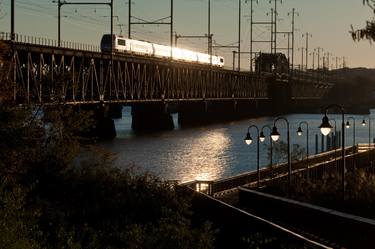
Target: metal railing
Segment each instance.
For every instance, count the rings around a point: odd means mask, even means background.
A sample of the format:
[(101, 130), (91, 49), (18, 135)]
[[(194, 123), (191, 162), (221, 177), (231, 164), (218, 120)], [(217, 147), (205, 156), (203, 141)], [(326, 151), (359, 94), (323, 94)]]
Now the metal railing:
[[(307, 169), (314, 180), (317, 179), (325, 173), (332, 171), (337, 171), (341, 161), (340, 153), (341, 149), (337, 149), (336, 152), (333, 150), (315, 155), (311, 156), (308, 160), (301, 160), (292, 162), (293, 175), (299, 174), (306, 175)], [(183, 184), (183, 185), (191, 187), (197, 191), (201, 190), (203, 192), (214, 196), (233, 191), (238, 187), (243, 185), (250, 186), (256, 186), (257, 178), (257, 171), (252, 171), (223, 179), (211, 181), (195, 181)], [(266, 184), (274, 179), (279, 179), (288, 176), (288, 166), (286, 162), (282, 164), (275, 165), (271, 168), (264, 168), (260, 169), (261, 183)], [(350, 154), (353, 149), (351, 146), (345, 148), (346, 160), (348, 170), (352, 165), (359, 164), (363, 164), (365, 160), (369, 160), (369, 154), (374, 154), (371, 158), (375, 158), (375, 153), (375, 149), (368, 151)], [(353, 163), (354, 159), (357, 163)], [(204, 188), (201, 187), (203, 183)]]
[[(44, 46), (55, 47), (70, 49), (80, 50), (94, 52), (100, 52), (100, 47), (96, 45), (67, 41), (62, 40), (60, 44), (60, 47), (58, 45), (58, 41), (54, 39), (51, 39), (43, 37), (38, 37), (20, 34), (15, 34), (14, 41), (14, 42), (22, 44), (30, 44)], [(0, 40), (9, 41), (13, 40), (12, 39), (11, 33), (7, 32), (0, 32)]]

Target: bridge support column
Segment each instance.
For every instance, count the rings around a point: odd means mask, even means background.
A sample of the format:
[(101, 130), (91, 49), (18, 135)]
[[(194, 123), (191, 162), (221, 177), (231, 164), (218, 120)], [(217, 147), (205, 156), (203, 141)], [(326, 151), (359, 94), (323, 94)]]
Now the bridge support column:
[(215, 102), (202, 101), (198, 102), (181, 103), (179, 107), (178, 120), (180, 126), (189, 126), (202, 125), (216, 122), (220, 121), (224, 121), (233, 119), (233, 114), (236, 108), (234, 102)]
[(109, 116), (112, 118), (117, 119), (122, 118), (122, 105), (110, 105), (109, 108)]
[(136, 104), (132, 106), (132, 129), (138, 131), (142, 131), (165, 130), (174, 130), (174, 125), (172, 117), (168, 112), (168, 108), (167, 104), (161, 103), (149, 103), (147, 104)]
[(274, 114), (284, 114), (289, 112), (289, 108), (290, 108), (289, 104), (290, 94), (288, 84), (288, 82), (284, 81), (279, 81), (274, 77), (269, 77), (268, 79), (267, 77), (268, 89), (268, 94), (271, 100), (271, 107), (273, 111)]
[(96, 109), (95, 110), (95, 123), (94, 128), (92, 132), (94, 136), (98, 137), (100, 139), (112, 139), (116, 137), (116, 131), (114, 123), (110, 115), (110, 107), (108, 106), (101, 105)]

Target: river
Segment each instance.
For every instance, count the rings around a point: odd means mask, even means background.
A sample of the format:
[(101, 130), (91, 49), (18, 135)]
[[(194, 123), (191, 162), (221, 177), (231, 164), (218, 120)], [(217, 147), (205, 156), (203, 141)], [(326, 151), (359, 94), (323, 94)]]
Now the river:
[[(250, 145), (243, 143), (249, 125), (256, 125), (260, 128), (264, 125), (273, 126), (274, 117), (265, 117), (191, 128), (179, 128), (177, 124), (177, 115), (173, 116), (176, 127), (173, 131), (158, 132), (143, 134), (136, 134), (131, 129), (131, 120), (130, 107), (123, 107), (123, 118), (115, 120), (117, 136), (114, 140), (102, 142), (98, 145), (115, 154), (115, 165), (120, 168), (135, 167), (142, 172), (147, 171), (165, 180), (176, 180), (180, 182), (185, 182), (195, 180), (213, 180), (231, 176), (256, 169), (256, 157), (257, 147), (255, 141)], [(319, 134), (319, 151), (320, 149), (320, 132), (318, 128), (324, 115), (318, 114), (295, 114), (283, 116), (289, 120), (291, 144), (298, 144), (304, 148), (306, 147), (306, 133), (298, 137), (296, 132), (301, 121), (306, 121), (309, 125), (309, 154), (315, 154), (315, 134)], [(356, 143), (368, 143), (368, 126), (364, 127), (361, 124), (364, 117), (367, 121), (368, 116), (347, 114), (346, 117), (354, 117), (356, 121)], [(266, 141), (260, 144), (260, 166), (265, 167), (270, 163), (267, 154), (269, 142), (269, 137)], [(285, 122), (281, 120), (276, 124), (281, 135), (280, 140), (286, 142), (287, 127)], [(346, 145), (352, 145), (353, 128), (346, 129)], [(337, 121), (337, 130), (341, 130), (341, 115), (332, 114), (328, 117)], [(250, 129), (251, 137), (256, 138), (256, 130)], [(265, 136), (269, 135), (269, 130), (264, 129)], [(306, 131), (306, 127), (302, 126), (302, 130)], [(375, 136), (373, 129), (371, 137)], [(274, 160), (278, 159), (274, 155)]]

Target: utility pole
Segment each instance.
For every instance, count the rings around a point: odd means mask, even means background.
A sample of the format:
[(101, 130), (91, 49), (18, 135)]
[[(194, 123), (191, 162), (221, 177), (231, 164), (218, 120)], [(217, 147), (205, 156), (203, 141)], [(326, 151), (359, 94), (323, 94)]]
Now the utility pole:
[(290, 35), (293, 33), (288, 32), (288, 62), (290, 66)]
[(241, 61), (241, 55), (240, 57), (241, 51), (241, 0), (239, 0), (239, 12), (238, 29), (238, 71), (242, 70), (240, 69)]
[[(272, 8), (271, 11), (271, 21), (269, 22), (254, 22), (253, 17), (254, 10), (253, 7), (253, 1), (257, 2), (258, 4), (258, 0), (247, 0), (250, 1), (251, 7), (251, 12), (250, 19), (251, 23), (250, 40), (250, 68), (251, 66), (250, 71), (253, 72), (252, 61), (253, 63), (253, 54), (257, 54), (261, 55), (261, 53), (255, 52), (253, 50), (253, 44), (256, 43), (271, 43), (271, 53), (273, 53), (274, 49), (273, 50), (274, 44), (274, 18), (274, 12)], [(270, 25), (271, 27), (271, 39), (269, 40), (254, 40), (253, 35), (254, 25)], [(279, 0), (270, 0), (273, 1), (281, 1)]]
[(294, 64), (294, 49), (295, 37), (294, 39), (295, 35), (294, 36), (295, 32), (295, 15), (299, 16), (299, 13), (295, 11), (295, 7), (294, 9), (293, 7), (292, 12), (289, 12), (288, 15), (291, 15), (292, 19), (292, 32), (291, 30), (292, 34), (292, 62), (291, 66), (293, 70)]
[[(208, 0), (208, 34), (207, 32), (208, 36), (209, 38), (211, 34), (211, 0)], [(210, 39), (208, 39), (208, 52), (210, 55), (211, 56), (212, 56), (211, 52)]]
[(171, 5), (170, 22), (170, 39), (171, 55), (171, 59), (173, 59), (173, 20), (174, 16), (173, 15), (174, 11), (173, 0), (171, 0), (170, 7)]
[(303, 47), (299, 47), (301, 48), (297, 49), (301, 51), (301, 71), (303, 71), (303, 68), (304, 64), (303, 66), (304, 58), (304, 49), (306, 48)]
[[(170, 42), (171, 52), (170, 56), (172, 60), (173, 57), (173, 23), (174, 13), (173, 0), (170, 1), (170, 16), (165, 17), (159, 19), (155, 21), (147, 21), (137, 17), (133, 16), (132, 15), (131, 4), (131, 0), (129, 0), (129, 20), (128, 18), (129, 26), (129, 30), (128, 37), (131, 38), (131, 26), (134, 25), (170, 25)], [(170, 21), (168, 22), (164, 20), (168, 19), (169, 17)], [(136, 21), (132, 21), (133, 19), (138, 20)]]
[(323, 50), (323, 48), (319, 47), (315, 49), (319, 52), (318, 53), (317, 55), (318, 55), (317, 61), (318, 59), (318, 67), (317, 68), (319, 71), (320, 67), (320, 52), (324, 51)]
[(327, 60), (327, 69), (329, 72), (330, 68), (330, 56), (334, 55), (333, 54), (329, 52), (327, 52), (326, 54), (327, 58), (326, 56)]
[(347, 58), (343, 56), (342, 58), (343, 64), (342, 62), (342, 67), (345, 68), (346, 67), (346, 63), (345, 58)]
[(212, 65), (212, 42), (211, 25), (211, 0), (208, 0), (208, 36), (207, 34), (208, 40), (208, 53), (210, 56), (210, 65)]
[(281, 4), (283, 0), (269, 0), (269, 3), (274, 2), (273, 17), (272, 23), (273, 27), (273, 31), (271, 35), (273, 36), (272, 41), (273, 39), (273, 50), (270, 52), (276, 54), (277, 50), (277, 18), (278, 14), (277, 7), (277, 2), (280, 1)]
[(133, 0), (129, 0), (128, 3), (128, 38), (131, 39), (131, 16), (132, 18), (131, 13), (131, 3), (132, 5), (131, 1)]
[(313, 56), (312, 65), (312, 69), (315, 70), (315, 48), (312, 53), (308, 54)]
[(274, 33), (275, 35), (274, 26), (274, 10), (275, 9), (271, 8), (271, 38), (270, 36), (271, 42), (271, 54), (275, 53), (274, 52)]
[(252, 57), (253, 51), (252, 41), (253, 39), (253, 0), (250, 0), (250, 72), (253, 72), (253, 59), (252, 61), (253, 55)]
[(309, 41), (309, 37), (313, 37), (312, 36), (311, 34), (307, 32), (308, 33), (302, 34), (303, 35), (301, 36), (306, 38), (306, 45), (305, 49), (306, 47), (306, 53), (305, 51), (306, 57), (306, 61), (305, 66), (306, 64), (306, 71), (308, 68), (308, 49)]
[(253, 18), (253, 12), (254, 14), (253, 6), (253, 2), (256, 1), (257, 5), (258, 4), (258, 0), (247, 0), (246, 1), (247, 4), (247, 1), (250, 1), (250, 72), (253, 72), (253, 23), (254, 25)]
[(11, 41), (14, 42), (15, 40), (15, 21), (14, 23), (15, 17), (15, 0), (11, 0)]
[(290, 42), (290, 37), (292, 33), (289, 31), (285, 32), (277, 32), (277, 34), (283, 34), (285, 39), (285, 36), (287, 36), (287, 45), (286, 49), (285, 47), (278, 47), (277, 49), (278, 51), (282, 50), (286, 50), (287, 52), (288, 63), (290, 63), (290, 49), (291, 51)]
[[(58, 47), (62, 46), (61, 45), (61, 9), (63, 5), (106, 5), (110, 6), (111, 11), (110, 22), (110, 30), (111, 38), (113, 35), (113, 0), (112, 0), (109, 2), (67, 2), (64, 0), (57, 0), (58, 8)], [(113, 49), (112, 47), (113, 45), (111, 42), (111, 52)], [(14, 1), (15, 0), (12, 0), (12, 4)], [(56, 3), (56, 1), (53, 2)]]

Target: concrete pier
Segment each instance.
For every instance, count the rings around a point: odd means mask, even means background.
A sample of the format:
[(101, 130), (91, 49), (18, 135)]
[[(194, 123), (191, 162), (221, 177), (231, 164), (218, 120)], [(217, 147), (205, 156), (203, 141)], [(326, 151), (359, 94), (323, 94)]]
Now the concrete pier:
[(94, 112), (96, 114), (94, 115), (95, 119), (94, 129), (92, 130), (93, 136), (95, 136), (99, 138), (100, 139), (112, 139), (116, 137), (116, 131), (114, 122), (110, 115), (110, 107), (107, 105), (98, 105)]
[(132, 107), (132, 129), (136, 131), (146, 131), (167, 130), (174, 130), (174, 125), (173, 120), (171, 115), (168, 111), (168, 105), (165, 103), (148, 103), (144, 104), (134, 104)]

